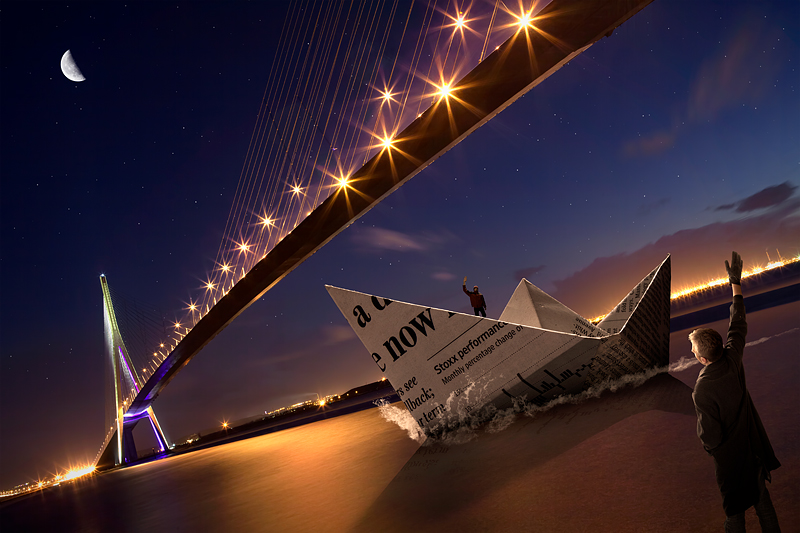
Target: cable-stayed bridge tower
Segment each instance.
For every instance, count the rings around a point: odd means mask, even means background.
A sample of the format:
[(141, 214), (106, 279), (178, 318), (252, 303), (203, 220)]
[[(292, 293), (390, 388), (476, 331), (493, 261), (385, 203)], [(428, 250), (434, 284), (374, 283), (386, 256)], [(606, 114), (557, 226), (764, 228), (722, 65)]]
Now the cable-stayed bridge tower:
[(107, 408), (107, 424), (110, 440), (104, 454), (98, 462), (98, 466), (102, 465), (115, 466), (135, 461), (138, 457), (133, 436), (133, 429), (140, 421), (147, 419), (156, 437), (161, 452), (165, 451), (169, 445), (152, 407), (139, 412), (129, 414), (130, 405), (145, 383), (144, 378), (136, 370), (120, 330), (106, 276), (101, 274), (100, 278), (103, 297), (106, 363), (108, 385), (111, 398), (107, 398), (108, 407), (113, 408), (113, 415), (109, 416), (112, 410)]

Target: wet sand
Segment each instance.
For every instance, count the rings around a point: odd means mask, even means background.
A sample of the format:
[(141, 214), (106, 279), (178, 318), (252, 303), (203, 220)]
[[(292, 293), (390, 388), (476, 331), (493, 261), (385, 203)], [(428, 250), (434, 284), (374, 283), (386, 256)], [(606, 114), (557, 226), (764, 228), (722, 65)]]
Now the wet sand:
[[(626, 388), (577, 405), (562, 405), (532, 418), (521, 415), (507, 429), (491, 434), (481, 430), (471, 442), (454, 446), (419, 446), (396, 425), (383, 419), (377, 408), (97, 476), (68, 485), (0, 504), (0, 531), (548, 531), (720, 531), (724, 516), (711, 462), (695, 435), (695, 419), (690, 393), (700, 368), (697, 364), (678, 374), (660, 375), (635, 388)], [(770, 489), (784, 533), (800, 530), (800, 463), (797, 407), (800, 401), (800, 301), (748, 314), (749, 331), (745, 360), (749, 389), (783, 467), (774, 472)], [(687, 329), (671, 335), (671, 362), (690, 355)], [(748, 529), (759, 531), (753, 510), (748, 514)], [(724, 331), (726, 320), (710, 325)]]

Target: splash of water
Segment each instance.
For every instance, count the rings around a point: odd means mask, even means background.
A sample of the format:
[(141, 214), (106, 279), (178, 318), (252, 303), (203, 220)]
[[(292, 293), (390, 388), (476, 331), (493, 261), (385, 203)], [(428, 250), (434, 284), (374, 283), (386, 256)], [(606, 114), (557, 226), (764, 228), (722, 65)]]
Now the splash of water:
[[(542, 406), (516, 401), (512, 407), (500, 410), (491, 405), (486, 405), (477, 412), (461, 416), (458, 420), (448, 419), (446, 425), (433, 436), (425, 432), (406, 409), (393, 406), (386, 399), (377, 402), (381, 416), (388, 421), (396, 424), (407, 433), (410, 438), (423, 445), (437, 444), (454, 445), (465, 443), (477, 437), (480, 430), (493, 434), (503, 431), (513, 424), (518, 414), (533, 417), (561, 405), (582, 403), (588, 400), (597, 398), (607, 391), (613, 393), (624, 387), (639, 387), (654, 376), (664, 373), (680, 372), (700, 363), (694, 358), (682, 357), (681, 359), (666, 366), (652, 368), (640, 373), (625, 375), (618, 379), (605, 381), (577, 394), (559, 396)], [(471, 395), (481, 396), (489, 383), (477, 384), (473, 383), (456, 398), (452, 394), (446, 403), (449, 412), (464, 412), (464, 409), (450, 409), (466, 404)]]
[(406, 409), (402, 409), (391, 405), (387, 399), (380, 399), (375, 402), (382, 417), (387, 421), (395, 424), (408, 433), (409, 438), (416, 441), (420, 444), (424, 442), (426, 438), (422, 429)]

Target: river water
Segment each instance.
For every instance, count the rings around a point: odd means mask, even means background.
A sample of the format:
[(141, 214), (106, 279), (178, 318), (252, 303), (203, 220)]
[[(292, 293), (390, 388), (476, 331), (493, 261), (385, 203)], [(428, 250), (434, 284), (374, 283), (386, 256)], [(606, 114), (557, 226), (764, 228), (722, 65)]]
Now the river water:
[[(575, 404), (565, 404), (532, 416), (517, 415), (492, 428), (476, 431), (462, 444), (421, 446), (386, 417), (403, 413), (400, 407), (368, 410), (99, 475), (0, 504), (0, 532), (25, 531), (148, 532), (463, 531), (720, 531), (723, 516), (711, 462), (697, 441), (691, 389), (700, 367), (696, 365), (678, 373), (658, 375), (636, 388), (627, 387)], [(800, 401), (800, 301), (751, 314), (746, 359), (748, 386), (783, 467), (773, 473), (772, 496), (784, 531), (798, 531), (800, 491), (800, 429), (796, 411)], [(690, 355), (686, 330), (671, 335), (671, 361)], [(758, 528), (751, 515), (747, 528)], [(728, 324), (723, 322), (710, 325), (721, 330)]]

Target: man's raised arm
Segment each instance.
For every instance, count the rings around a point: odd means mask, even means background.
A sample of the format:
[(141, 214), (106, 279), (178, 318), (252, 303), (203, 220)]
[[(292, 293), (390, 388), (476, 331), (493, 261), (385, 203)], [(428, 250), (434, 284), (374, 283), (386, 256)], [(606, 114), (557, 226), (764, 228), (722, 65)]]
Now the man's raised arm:
[(735, 357), (741, 360), (745, 343), (747, 328), (741, 283), (741, 279), (743, 266), (743, 261), (741, 257), (737, 252), (733, 251), (730, 265), (726, 259), (725, 264), (732, 290), (733, 301), (730, 310), (730, 321), (727, 338), (726, 347), (730, 348), (730, 356)]

